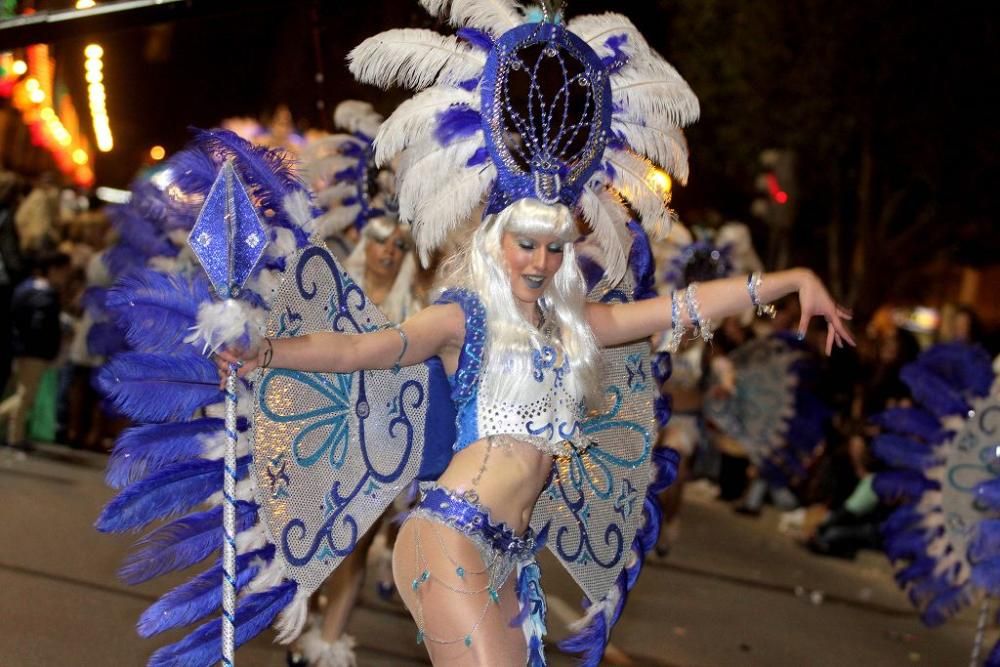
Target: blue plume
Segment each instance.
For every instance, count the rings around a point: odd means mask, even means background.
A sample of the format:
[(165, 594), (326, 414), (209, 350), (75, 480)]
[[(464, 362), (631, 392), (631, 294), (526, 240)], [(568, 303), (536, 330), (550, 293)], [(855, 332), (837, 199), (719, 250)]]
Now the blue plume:
[(446, 146), (457, 140), (467, 138), (478, 132), (482, 131), (482, 118), (479, 112), (465, 105), (453, 105), (446, 110), (438, 114), (434, 137), (440, 145)]
[(100, 369), (95, 380), (96, 386), (101, 394), (110, 400), (119, 412), (140, 422), (162, 422), (187, 418), (198, 409), (223, 400), (223, 392), (219, 389), (217, 369), (211, 361), (196, 354), (169, 356), (140, 352), (126, 352), (116, 356)]
[(935, 456), (932, 447), (899, 435), (884, 433), (877, 436), (872, 443), (872, 450), (876, 457), (893, 467), (919, 471), (928, 469), (941, 462), (940, 457)]
[[(191, 624), (204, 618), (222, 606), (223, 565), (218, 561), (212, 568), (163, 595), (141, 615), (137, 627), (139, 635), (146, 638), (167, 630)], [(274, 544), (237, 556), (236, 563), (237, 592), (241, 591), (259, 572), (262, 568), (272, 561), (275, 550)]]
[(114, 228), (119, 234), (119, 243), (135, 249), (145, 257), (162, 256), (173, 257), (177, 255), (179, 250), (152, 222), (144, 216), (131, 204), (109, 206), (108, 215)]
[(903, 367), (900, 377), (909, 388), (915, 399), (937, 416), (942, 417), (950, 415), (965, 414), (969, 409), (969, 405), (963, 396), (962, 391), (951, 386), (939, 376), (918, 362), (914, 362)]
[(165, 274), (152, 270), (143, 270), (130, 273), (120, 278), (107, 295), (106, 306), (125, 334), (130, 345), (137, 351), (150, 352), (168, 352), (181, 345), (190, 328), (196, 324), (199, 305), (212, 299), (208, 283), (200, 273), (190, 277), (173, 274)]
[(920, 556), (912, 561), (909, 565), (896, 572), (895, 579), (898, 585), (903, 586), (912, 581), (926, 577), (931, 576), (937, 564), (936, 560), (930, 557), (924, 556)]
[(880, 498), (887, 502), (894, 502), (900, 499), (916, 500), (928, 490), (940, 490), (939, 482), (927, 479), (918, 472), (907, 470), (891, 470), (876, 474), (873, 484), (873, 489)]
[(658, 494), (664, 490), (675, 481), (681, 456), (675, 449), (668, 447), (658, 447), (653, 450), (651, 460), (656, 474), (649, 487), (648, 493)]
[(918, 362), (935, 373), (951, 386), (969, 394), (980, 397), (988, 394), (993, 382), (992, 358), (981, 346), (962, 343), (946, 343), (932, 346), (918, 358)]
[(122, 488), (171, 463), (200, 456), (203, 446), (201, 438), (224, 430), (224, 420), (217, 418), (201, 418), (192, 421), (142, 425), (125, 430), (120, 436), (109, 460), (106, 476), (106, 483), (113, 488)]
[(604, 614), (599, 613), (594, 616), (593, 621), (579, 632), (559, 642), (558, 645), (561, 650), (568, 653), (580, 654), (580, 666), (597, 667), (600, 663), (606, 647), (608, 634)]
[(936, 627), (950, 618), (969, 603), (971, 591), (968, 583), (961, 586), (946, 589), (927, 603), (921, 615), (921, 620), (930, 627)]
[(171, 182), (185, 193), (207, 195), (217, 177), (220, 165), (214, 160), (210, 154), (196, 147), (190, 147), (178, 152), (171, 156), (167, 163), (172, 175)]
[(975, 497), (977, 502), (984, 504), (991, 510), (1000, 511), (1000, 477), (998, 477), (982, 483), (977, 486), (975, 492)]
[(149, 257), (124, 243), (118, 243), (107, 249), (102, 256), (102, 260), (111, 275), (122, 275), (128, 271), (143, 267)]
[(883, 534), (890, 535), (916, 527), (922, 521), (923, 517), (913, 506), (908, 505), (899, 508), (891, 514), (887, 520), (883, 523), (882, 528)]
[[(130, 554), (118, 574), (124, 582), (133, 585), (144, 582), (169, 572), (186, 568), (200, 562), (221, 548), (223, 540), (223, 506), (218, 506), (209, 510), (185, 516), (159, 528), (137, 542), (135, 551)], [(243, 501), (236, 501), (236, 532), (241, 532), (253, 526), (257, 521), (258, 506), (254, 503)]]
[[(221, 661), (221, 619), (217, 618), (201, 626), (182, 640), (162, 648), (152, 655), (148, 667), (209, 667)], [(270, 626), (275, 617), (294, 600), (297, 584), (292, 581), (285, 581), (279, 585), (269, 590), (248, 596), (240, 601), (236, 611), (235, 631), (235, 646), (239, 647)]]
[(94, 322), (87, 333), (87, 349), (90, 354), (105, 357), (109, 357), (128, 349), (128, 344), (123, 333), (115, 323), (107, 321)]
[(970, 562), (974, 564), (984, 561), (1000, 557), (1000, 519), (983, 519), (976, 524), (976, 532), (969, 546), (967, 554)]
[(995, 596), (1000, 595), (1000, 558), (992, 558), (978, 564), (972, 568), (972, 581), (976, 586), (985, 590), (991, 596)]
[(88, 286), (81, 295), (80, 300), (80, 307), (84, 310), (98, 313), (104, 311), (104, 302), (108, 288), (96, 286)]
[(942, 431), (940, 423), (935, 416), (918, 407), (909, 408), (894, 408), (881, 413), (873, 417), (872, 421), (878, 425), (904, 435), (915, 436), (930, 444), (936, 444), (946, 438), (946, 432)]
[[(174, 463), (127, 487), (108, 503), (95, 524), (100, 532), (123, 532), (138, 529), (155, 520), (177, 515), (200, 503), (220, 489), (225, 468), (224, 459), (211, 460), (199, 459)], [(239, 478), (246, 477), (251, 456), (247, 455), (237, 460), (237, 471)]]
[(488, 53), (493, 47), (494, 41), (492, 37), (489, 33), (474, 28), (466, 27), (462, 27), (455, 32), (457, 37), (482, 50)]
[(911, 560), (917, 558), (924, 554), (929, 543), (941, 533), (942, 529), (938, 529), (932, 532), (918, 529), (886, 536), (884, 542), (884, 550), (889, 559), (893, 562), (900, 560)]
[(220, 164), (230, 157), (234, 159), (237, 172), (260, 208), (271, 212), (272, 216), (261, 216), (265, 223), (287, 228), (293, 232), (299, 248), (309, 244), (309, 235), (288, 217), (282, 205), (283, 198), (292, 192), (305, 190), (305, 186), (294, 173), (291, 162), (285, 158), (281, 152), (253, 145), (232, 132), (224, 130), (196, 131), (194, 141), (201, 149), (213, 155)]

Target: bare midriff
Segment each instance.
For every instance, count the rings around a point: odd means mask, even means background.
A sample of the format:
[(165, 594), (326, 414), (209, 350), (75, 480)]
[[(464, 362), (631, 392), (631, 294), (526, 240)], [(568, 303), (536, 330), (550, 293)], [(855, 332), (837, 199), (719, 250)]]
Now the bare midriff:
[(481, 505), (488, 510), (493, 521), (506, 523), (519, 535), (527, 529), (534, 506), (549, 477), (552, 466), (552, 456), (539, 450), (529, 443), (519, 441), (509, 436), (504, 436), (501, 443), (496, 437), (491, 445), (489, 438), (483, 438), (455, 453), (447, 468), (437, 481), (441, 486), (460, 493), (473, 491)]

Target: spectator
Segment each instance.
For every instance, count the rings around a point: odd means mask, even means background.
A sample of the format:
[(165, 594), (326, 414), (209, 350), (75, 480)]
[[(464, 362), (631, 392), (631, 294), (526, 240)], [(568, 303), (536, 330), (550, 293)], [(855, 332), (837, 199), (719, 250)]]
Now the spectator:
[(8, 421), (7, 440), (11, 446), (27, 447), (25, 421), (34, 404), (38, 387), (44, 374), (59, 354), (62, 334), (60, 320), (60, 291), (70, 278), (71, 266), (69, 256), (59, 253), (41, 255), (35, 263), (35, 275), (21, 283), (14, 291), (10, 311), (10, 318), (14, 355), (14, 376), (16, 383), (16, 392), (0, 405), (0, 421)]
[[(14, 212), (18, 202), (20, 186), (20, 178), (12, 172), (0, 171), (0, 312), (9, 313), (14, 286), (23, 278), (24, 262), (20, 249), (14, 217)], [(1, 326), (0, 331), (0, 399), (5, 391), (10, 375), (13, 354), (10, 326)]]

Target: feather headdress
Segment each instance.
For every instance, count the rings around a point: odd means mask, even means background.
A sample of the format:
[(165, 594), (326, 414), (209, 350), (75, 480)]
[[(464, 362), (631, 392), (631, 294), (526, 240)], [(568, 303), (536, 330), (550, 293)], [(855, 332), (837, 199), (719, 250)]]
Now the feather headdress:
[(359, 80), (381, 86), (402, 85), (419, 91), (383, 123), (375, 139), (377, 160), (384, 164), (401, 151), (399, 206), (401, 217), (412, 224), (420, 255), (424, 260), (485, 199), (485, 214), (497, 213), (519, 199), (528, 197), (573, 208), (590, 227), (602, 252), (609, 284), (623, 276), (627, 264), (619, 226), (630, 217), (626, 204), (638, 213), (646, 230), (656, 238), (667, 234), (674, 217), (669, 208), (670, 176), (682, 183), (688, 178), (687, 147), (680, 128), (698, 118), (698, 99), (673, 67), (648, 46), (638, 29), (623, 15), (580, 16), (564, 24), (560, 13), (527, 9), (512, 0), (420, 0), (428, 11), (459, 28), (453, 38), (423, 29), (389, 30), (366, 40), (349, 54), (351, 70)]

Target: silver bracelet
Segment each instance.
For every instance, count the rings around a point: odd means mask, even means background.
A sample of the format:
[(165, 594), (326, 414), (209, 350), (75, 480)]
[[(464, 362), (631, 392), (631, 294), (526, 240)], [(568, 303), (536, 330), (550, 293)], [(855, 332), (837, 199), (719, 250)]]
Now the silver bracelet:
[(680, 297), (675, 289), (671, 294), (671, 330), (666, 345), (666, 349), (669, 353), (673, 354), (677, 352), (683, 340), (685, 329), (681, 317), (681, 312)]
[(710, 320), (702, 320), (700, 313), (700, 307), (697, 298), (697, 283), (693, 283), (687, 287), (685, 294), (685, 298), (689, 317), (695, 330), (696, 335), (700, 335), (703, 341), (707, 343), (713, 339), (712, 324)]
[(408, 348), (408, 339), (407, 335), (400, 324), (393, 324), (389, 327), (396, 330), (402, 341), (402, 348), (392, 368), (393, 373), (399, 374), (401, 368), (400, 364)]
[(756, 313), (758, 317), (766, 316), (772, 318), (776, 317), (776, 307), (772, 304), (763, 304), (760, 299), (759, 294), (759, 288), (762, 281), (762, 273), (754, 271), (748, 278), (747, 287), (752, 305), (756, 308)]

